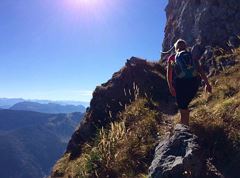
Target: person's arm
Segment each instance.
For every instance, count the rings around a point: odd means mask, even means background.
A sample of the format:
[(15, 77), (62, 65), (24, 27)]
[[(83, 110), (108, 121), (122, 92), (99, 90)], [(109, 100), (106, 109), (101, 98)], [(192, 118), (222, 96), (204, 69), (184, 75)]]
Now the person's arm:
[(172, 77), (172, 67), (170, 61), (168, 61), (167, 70), (167, 80), (170, 92), (172, 95), (172, 96), (176, 96), (176, 94), (175, 90), (173, 86)]
[(198, 61), (195, 62), (197, 62), (197, 66), (198, 72), (200, 75), (200, 76), (204, 82), (205, 84), (205, 90), (209, 92), (210, 94), (212, 92), (212, 88), (209, 82), (207, 77), (204, 72)]
[(212, 88), (210, 84), (209, 83), (207, 76), (206, 76), (202, 67), (200, 64), (200, 61), (204, 61), (205, 59), (205, 57), (202, 52), (200, 45), (195, 45), (192, 49), (191, 51), (194, 62), (195, 61), (197, 65), (198, 74), (199, 73), (201, 78), (202, 78), (203, 81), (204, 79), (205, 86), (205, 90), (211, 93), (212, 92)]

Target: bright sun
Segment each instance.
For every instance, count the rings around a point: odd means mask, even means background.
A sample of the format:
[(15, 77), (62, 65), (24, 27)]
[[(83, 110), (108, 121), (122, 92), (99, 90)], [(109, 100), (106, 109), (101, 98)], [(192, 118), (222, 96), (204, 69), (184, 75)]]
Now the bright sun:
[(70, 0), (68, 1), (72, 1), (73, 5), (80, 6), (84, 5), (85, 6), (94, 6), (98, 4), (99, 4), (100, 0)]
[(101, 10), (105, 3), (103, 2), (106, 0), (64, 0), (65, 4), (65, 6), (69, 8), (70, 9), (80, 11), (87, 11), (85, 10), (95, 11), (96, 9)]
[(88, 19), (93, 19), (93, 18), (98, 21), (99, 21), (107, 17), (110, 12), (110, 10), (114, 8), (112, 1), (115, 1), (113, 0), (63, 0), (64, 4), (63, 2), (64, 9), (71, 13), (74, 18), (79, 19), (77, 18), (84, 19), (91, 21)]
[(76, 2), (83, 3), (93, 3), (95, 1), (96, 2), (98, 0), (75, 0)]

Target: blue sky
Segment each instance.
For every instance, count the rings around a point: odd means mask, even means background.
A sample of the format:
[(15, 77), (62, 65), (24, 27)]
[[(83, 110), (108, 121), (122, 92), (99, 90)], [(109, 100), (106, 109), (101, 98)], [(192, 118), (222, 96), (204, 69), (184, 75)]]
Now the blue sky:
[(124, 65), (126, 60), (132, 56), (138, 56), (146, 59), (155, 60), (159, 58), (164, 33), (165, 19), (165, 14), (164, 9), (168, 0), (56, 0), (0, 0), (0, 59), (1, 63), (0, 68), (0, 97), (6, 97), (10, 98), (21, 97), (27, 99), (73, 100), (79, 101), (89, 101), (91, 98), (91, 93), (97, 86), (111, 78), (112, 74), (117, 71)]

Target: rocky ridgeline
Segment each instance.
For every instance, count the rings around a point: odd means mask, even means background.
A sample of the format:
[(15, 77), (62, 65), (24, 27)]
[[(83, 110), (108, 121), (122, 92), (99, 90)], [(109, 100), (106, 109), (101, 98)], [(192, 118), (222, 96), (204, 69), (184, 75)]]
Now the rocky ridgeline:
[(137, 97), (146, 96), (155, 100), (159, 101), (168, 102), (169, 94), (167, 83), (165, 79), (165, 71), (163, 67), (157, 63), (152, 63), (145, 60), (133, 57), (129, 60), (127, 60), (126, 64), (119, 72), (115, 73), (109, 81), (97, 87), (93, 94), (93, 97), (90, 104), (90, 107), (87, 112), (77, 131), (75, 132), (70, 141), (67, 148), (67, 153), (71, 153), (71, 158), (73, 159), (78, 156), (81, 152), (81, 146), (92, 137), (94, 137), (98, 128), (104, 127), (115, 119), (119, 113), (125, 109), (126, 105), (130, 104)]
[(240, 17), (240, 0), (170, 0), (166, 8), (167, 22), (165, 29), (165, 36), (163, 44), (163, 50), (165, 51), (171, 48), (174, 43), (178, 38), (182, 38), (186, 40), (191, 47), (199, 37), (205, 45), (218, 46), (223, 48), (227, 48), (230, 46), (235, 46), (239, 45), (239, 40), (236, 36), (240, 34), (240, 25), (239, 21)]

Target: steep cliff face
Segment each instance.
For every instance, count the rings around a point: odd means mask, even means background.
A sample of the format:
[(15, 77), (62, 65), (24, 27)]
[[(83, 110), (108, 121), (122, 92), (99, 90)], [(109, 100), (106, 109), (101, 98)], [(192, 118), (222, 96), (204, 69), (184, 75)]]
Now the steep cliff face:
[(163, 44), (163, 50), (167, 50), (171, 48), (174, 43), (178, 38), (182, 38), (186, 40), (191, 46), (196, 42), (196, 39), (201, 39), (202, 42), (207, 45), (218, 46), (225, 48), (229, 47), (228, 46), (229, 39), (231, 43), (237, 43), (234, 41), (238, 41), (237, 37), (240, 33), (240, 25), (239, 21), (240, 17), (240, 0), (182, 0), (170, 0), (166, 8), (167, 22), (165, 29), (165, 36)]

